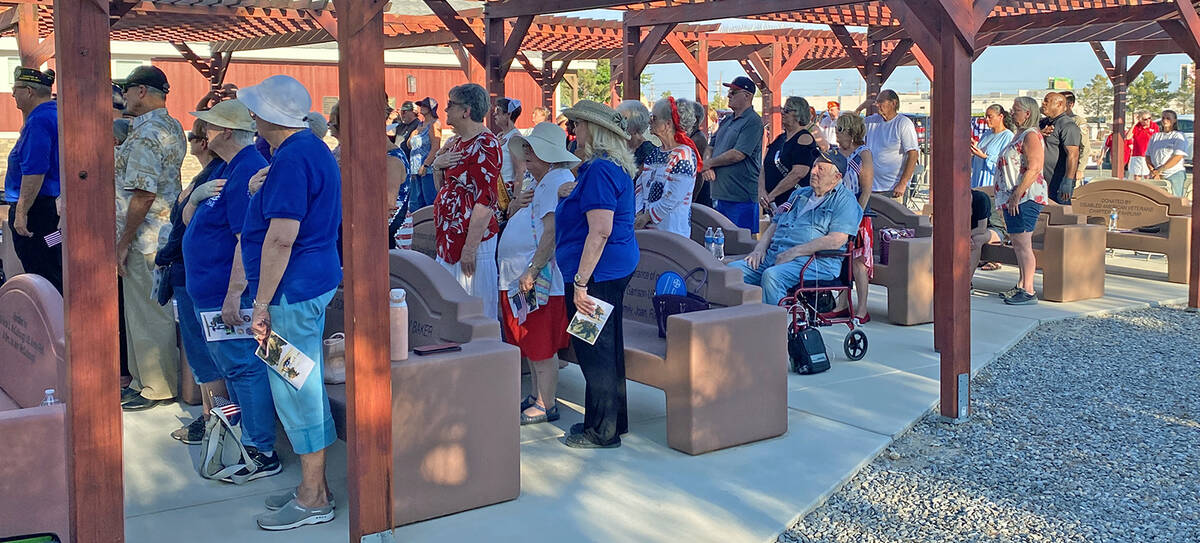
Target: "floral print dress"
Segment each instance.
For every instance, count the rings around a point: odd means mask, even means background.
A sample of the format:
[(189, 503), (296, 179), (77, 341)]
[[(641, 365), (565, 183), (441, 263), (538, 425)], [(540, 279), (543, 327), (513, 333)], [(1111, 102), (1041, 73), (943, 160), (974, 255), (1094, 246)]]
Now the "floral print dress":
[(434, 203), (435, 236), (437, 255), (443, 261), (452, 265), (458, 263), (464, 245), (474, 206), (479, 204), (490, 208), (492, 215), (482, 240), (489, 240), (499, 232), (497, 187), (500, 178), (501, 152), (499, 139), (489, 131), (485, 131), (467, 140), (455, 136), (446, 144), (447, 152), (461, 152), (464, 158), (458, 163), (445, 170), (443, 184)]
[[(1014, 138), (1009, 145), (1004, 148), (997, 162), (997, 176), (995, 205), (999, 208), (1003, 208), (1011, 197), (1015, 189), (1019, 187), (1024, 175), (1029, 169), (1028, 160), (1024, 142), (1027, 135), (1033, 133), (1040, 144), (1044, 144), (1041, 132), (1034, 128), (1030, 128)], [(1039, 204), (1046, 205), (1049, 201), (1047, 188), (1044, 177), (1039, 167), (1035, 181), (1024, 194), (1020, 196), (1019, 204), (1031, 200)], [(1017, 210), (1010, 210), (1015, 214)]]

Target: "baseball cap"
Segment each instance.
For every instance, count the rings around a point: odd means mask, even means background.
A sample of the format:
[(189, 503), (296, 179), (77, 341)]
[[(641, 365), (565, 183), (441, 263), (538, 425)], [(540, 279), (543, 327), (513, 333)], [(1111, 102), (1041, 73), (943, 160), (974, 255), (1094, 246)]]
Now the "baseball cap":
[(414, 102), (410, 101), (404, 101), (400, 108), (401, 111), (412, 111), (416, 108)]
[(831, 101), (827, 102), (827, 108), (836, 108), (834, 107), (840, 108), (840, 105), (838, 101)]
[(735, 78), (732, 82), (723, 84), (725, 87), (741, 89), (753, 94), (757, 93), (757, 87), (748, 77), (740, 76)]
[(834, 165), (838, 170), (840, 174), (845, 174), (847, 167), (847, 161), (845, 157), (831, 149), (827, 151), (822, 151), (817, 148), (813, 151), (816, 156), (814, 162), (826, 162)]
[(118, 82), (123, 92), (130, 87), (141, 85), (156, 89), (164, 93), (169, 93), (170, 87), (165, 74), (162, 70), (154, 66), (149, 66), (143, 65), (136, 68), (131, 72), (127, 78)]

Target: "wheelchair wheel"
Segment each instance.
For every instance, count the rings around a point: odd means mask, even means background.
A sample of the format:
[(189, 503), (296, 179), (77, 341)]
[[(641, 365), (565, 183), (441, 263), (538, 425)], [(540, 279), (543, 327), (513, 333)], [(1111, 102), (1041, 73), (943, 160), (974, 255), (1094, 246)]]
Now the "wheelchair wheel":
[(848, 359), (855, 361), (860, 360), (865, 356), (868, 346), (868, 342), (866, 334), (862, 330), (856, 329), (849, 332), (846, 336), (843, 343), (844, 352)]

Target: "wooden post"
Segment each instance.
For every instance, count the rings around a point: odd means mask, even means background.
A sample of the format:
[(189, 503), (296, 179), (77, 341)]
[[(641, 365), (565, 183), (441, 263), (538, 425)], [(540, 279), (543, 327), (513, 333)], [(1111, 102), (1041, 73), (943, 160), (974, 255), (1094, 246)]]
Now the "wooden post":
[[(507, 72), (507, 66), (503, 66), (501, 57), (505, 43), (505, 28), (504, 19), (488, 18), (485, 22), (485, 70), (487, 82), (486, 87), (490, 97), (489, 105), (505, 95), (505, 79)], [(486, 115), (489, 126), (491, 123), (490, 115)]]
[(702, 73), (696, 75), (696, 101), (702, 106), (705, 113), (700, 119), (697, 119), (697, 125), (704, 133), (708, 133), (708, 114), (710, 95), (708, 76), (708, 66), (709, 62), (708, 57), (709, 50), (707, 38), (702, 37), (698, 43), (696, 57), (698, 67), (702, 70)]
[(1115, 72), (1113, 83), (1114, 97), (1112, 126), (1112, 176), (1118, 178), (1123, 178), (1125, 173), (1124, 140), (1128, 77), (1128, 56), (1126, 48), (1119, 42), (1117, 42), (1114, 62)]
[(389, 282), (387, 253), (385, 208), (378, 203), (386, 200), (385, 179), (377, 173), (385, 170), (385, 144), (379, 129), (384, 91), (383, 27), (384, 0), (361, 0), (338, 3), (339, 84), (343, 147), (342, 173), (343, 183), (344, 272), (347, 380), (347, 482), (350, 501), (350, 541), (360, 541), (365, 536), (392, 531), (392, 389), (390, 365), (390, 326), (387, 319)]
[(623, 70), (619, 81), (622, 86), (620, 93), (621, 98), (625, 100), (640, 100), (641, 96), (640, 77), (640, 71), (636, 67), (636, 56), (641, 44), (641, 27), (635, 26), (624, 26), (622, 34), (622, 64)]
[(885, 78), (882, 72), (882, 42), (878, 40), (869, 40), (866, 58), (867, 62), (866, 67), (867, 74), (866, 81), (866, 101), (868, 102), (867, 113), (869, 115), (879, 112), (875, 105), (875, 101), (882, 90)]
[(109, 3), (85, 0), (56, 0), (54, 4), (59, 76), (57, 88), (60, 119), (70, 120), (59, 124), (60, 156), (65, 214), (65, 274), (64, 297), (68, 370), (66, 404), (67, 462), (71, 541), (114, 543), (124, 541), (124, 526), (121, 413), (119, 409), (118, 303), (116, 293), (115, 215), (111, 203), (115, 201), (114, 158), (111, 142), (112, 114), (109, 92), (95, 92), (110, 86)]
[[(1188, 282), (1189, 282), (1188, 307), (1194, 310), (1200, 309), (1200, 185), (1197, 181), (1196, 167), (1193, 167), (1192, 178), (1192, 192), (1191, 201), (1192, 209), (1190, 263)], [(1200, 159), (1200, 144), (1195, 143), (1200, 139), (1200, 126), (1193, 122), (1193, 165)], [(1193, 112), (1200, 112), (1200, 76), (1194, 76), (1193, 86), (1194, 94), (1194, 101)], [(1194, 55), (1192, 60), (1200, 67), (1200, 55)], [(1196, 42), (1196, 49), (1200, 51), (1200, 42)]]

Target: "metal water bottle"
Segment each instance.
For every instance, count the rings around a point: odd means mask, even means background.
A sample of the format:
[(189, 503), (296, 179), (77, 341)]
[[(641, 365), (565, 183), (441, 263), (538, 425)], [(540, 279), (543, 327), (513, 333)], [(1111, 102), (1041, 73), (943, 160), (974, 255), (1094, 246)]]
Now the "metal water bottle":
[(395, 361), (408, 360), (409, 321), (405, 290), (397, 288), (390, 291), (390, 307), (391, 345), (390, 360)]

